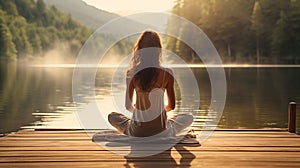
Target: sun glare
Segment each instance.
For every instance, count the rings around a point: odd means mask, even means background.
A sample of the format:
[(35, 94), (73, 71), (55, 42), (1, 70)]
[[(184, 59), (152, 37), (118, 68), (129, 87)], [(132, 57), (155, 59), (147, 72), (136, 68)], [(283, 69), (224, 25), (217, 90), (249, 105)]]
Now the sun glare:
[(172, 8), (173, 4), (173, 0), (162, 0), (164, 1), (158, 0), (84, 0), (87, 4), (92, 5), (100, 9), (106, 10), (110, 12), (114, 12), (120, 14), (124, 14), (124, 15), (133, 13), (138, 12), (160, 12), (167, 11)]

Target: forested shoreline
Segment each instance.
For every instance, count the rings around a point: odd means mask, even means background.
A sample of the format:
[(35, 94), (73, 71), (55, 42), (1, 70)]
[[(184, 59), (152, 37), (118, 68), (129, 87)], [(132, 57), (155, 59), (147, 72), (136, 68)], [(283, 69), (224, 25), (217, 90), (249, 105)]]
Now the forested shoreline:
[(63, 51), (63, 56), (65, 60), (68, 57), (75, 57), (83, 44), (92, 32), (92, 31), (77, 21), (73, 19), (71, 15), (61, 12), (54, 6), (47, 8), (43, 0), (0, 0), (0, 49), (0, 59), (9, 60), (35, 59), (43, 57), (47, 52), (56, 49)]
[[(171, 12), (189, 20), (202, 29), (208, 36), (218, 51), (224, 63), (247, 63), (262, 64), (266, 63), (279, 64), (300, 64), (300, 0), (174, 0), (174, 6)], [(0, 0), (0, 60), (36, 60), (47, 55), (51, 58), (57, 56), (65, 61), (69, 58), (74, 61), (81, 47), (94, 30), (91, 30), (68, 14), (58, 10), (55, 6), (47, 7), (43, 0)], [(167, 37), (165, 44), (166, 48), (182, 57), (186, 62), (193, 63), (201, 63), (196, 54), (187, 45), (175, 38)], [(197, 39), (193, 39), (193, 35), (186, 26), (169, 19), (166, 32), (175, 32), (181, 36), (190, 37), (193, 42), (197, 43)], [(109, 50), (120, 58), (129, 53), (132, 49), (132, 42), (124, 39)], [(105, 36), (105, 40), (114, 39), (113, 36)], [(99, 40), (99, 46), (106, 41)], [(59, 51), (57, 54), (49, 51)]]
[[(212, 41), (225, 63), (279, 63), (300, 64), (300, 0), (175, 0), (175, 4), (171, 12), (183, 17), (191, 21), (203, 30)], [(167, 48), (172, 51), (176, 51), (177, 54), (183, 57), (187, 62), (200, 62), (193, 50), (177, 39), (169, 37), (167, 41)], [(193, 37), (188, 29), (183, 25), (179, 25), (170, 19), (168, 23), (168, 31), (174, 31), (183, 36)], [(191, 39), (196, 42), (198, 39)]]

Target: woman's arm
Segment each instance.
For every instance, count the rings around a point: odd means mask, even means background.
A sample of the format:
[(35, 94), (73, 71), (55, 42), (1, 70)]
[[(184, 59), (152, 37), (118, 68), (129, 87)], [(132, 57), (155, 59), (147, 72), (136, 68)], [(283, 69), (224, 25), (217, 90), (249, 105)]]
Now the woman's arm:
[(174, 83), (174, 77), (172, 76), (172, 72), (171, 74), (167, 73), (169, 75), (165, 76), (169, 79), (167, 79), (166, 92), (167, 93), (168, 103), (166, 107), (165, 108), (167, 112), (172, 110), (175, 109), (175, 98)]
[(132, 112), (134, 111), (134, 107), (132, 105), (133, 96), (134, 92), (134, 84), (133, 86), (132, 78), (127, 78), (126, 81), (126, 93), (125, 102), (125, 106), (128, 111)]

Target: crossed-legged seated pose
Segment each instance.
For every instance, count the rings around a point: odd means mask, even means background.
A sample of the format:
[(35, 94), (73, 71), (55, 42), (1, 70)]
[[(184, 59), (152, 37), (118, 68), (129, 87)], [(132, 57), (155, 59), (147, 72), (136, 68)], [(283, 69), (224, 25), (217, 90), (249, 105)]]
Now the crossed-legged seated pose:
[[(133, 115), (131, 119), (120, 113), (112, 112), (108, 117), (110, 124), (115, 127), (118, 131), (127, 135), (138, 137), (145, 137), (155, 135), (160, 133), (167, 129), (171, 129), (175, 134), (178, 133), (192, 124), (193, 120), (193, 116), (189, 114), (180, 114), (170, 119), (167, 118), (167, 113), (175, 108), (174, 77), (171, 69), (165, 68), (161, 66), (162, 52), (162, 47), (160, 37), (156, 32), (150, 31), (145, 31), (139, 37), (134, 47), (132, 56), (131, 57), (130, 66), (127, 72), (126, 84), (127, 84), (125, 105), (127, 110), (131, 111)], [(166, 106), (164, 103), (164, 97), (166, 91), (168, 103)], [(133, 97), (135, 91), (136, 96), (136, 100), (133, 104)]]

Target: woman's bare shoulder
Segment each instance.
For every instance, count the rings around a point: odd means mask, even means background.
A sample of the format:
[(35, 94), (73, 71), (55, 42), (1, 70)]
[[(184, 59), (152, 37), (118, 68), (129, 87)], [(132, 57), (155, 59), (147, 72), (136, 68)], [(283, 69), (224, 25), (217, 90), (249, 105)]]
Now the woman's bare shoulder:
[(173, 76), (173, 72), (172, 69), (168, 68), (163, 68), (163, 72), (164, 70), (168, 76), (169, 75)]
[(163, 67), (161, 70), (161, 77), (164, 77), (165, 79), (169, 81), (169, 80), (173, 80), (174, 79), (173, 74), (173, 73), (172, 69)]

